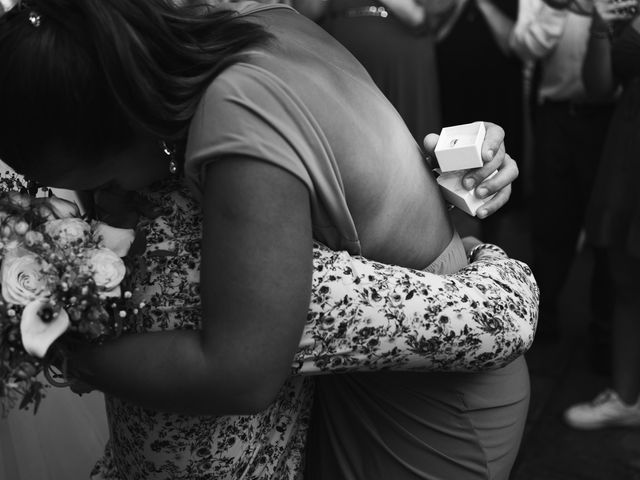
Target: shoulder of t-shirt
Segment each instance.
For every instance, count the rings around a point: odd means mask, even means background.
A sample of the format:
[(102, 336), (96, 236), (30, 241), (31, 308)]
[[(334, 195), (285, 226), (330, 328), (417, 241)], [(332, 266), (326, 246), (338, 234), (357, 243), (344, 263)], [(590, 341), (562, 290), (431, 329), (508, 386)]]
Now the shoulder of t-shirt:
[(245, 16), (265, 11), (272, 10), (285, 9), (297, 12), (294, 8), (288, 5), (279, 3), (274, 3), (270, 4), (251, 1), (241, 1), (239, 2), (234, 2), (221, 4), (221, 7), (235, 10), (240, 16)]

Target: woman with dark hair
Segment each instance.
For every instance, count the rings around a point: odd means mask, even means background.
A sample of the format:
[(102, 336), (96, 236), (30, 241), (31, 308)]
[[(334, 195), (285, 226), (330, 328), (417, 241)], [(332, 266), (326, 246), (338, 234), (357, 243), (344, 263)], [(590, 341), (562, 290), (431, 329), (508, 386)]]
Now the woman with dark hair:
[[(69, 352), (75, 375), (107, 393), (112, 442), (95, 476), (120, 479), (295, 478), (300, 474), (313, 386), (300, 375), (346, 373), (342, 375), (322, 375), (307, 472), (321, 478), (507, 478), (518, 447), (528, 403), (528, 375), (521, 353), (529, 346), (536, 317), (537, 290), (528, 269), (493, 246), (467, 244), (472, 264), (467, 267), (465, 247), (453, 229), (435, 183), (410, 132), (358, 62), (321, 29), (288, 7), (247, 2), (224, 8), (183, 8), (163, 0), (34, 0), (19, 3), (0, 19), (0, 158), (41, 183), (81, 190), (132, 189), (161, 206), (164, 214), (147, 223), (147, 273), (139, 282), (153, 302), (144, 334), (129, 335), (101, 346)], [(502, 130), (490, 124), (483, 148), (485, 166), (471, 173), (479, 183), (498, 168), (498, 174), (484, 184), (498, 194), (484, 206), (492, 212), (506, 202), (517, 170), (504, 150)], [(478, 373), (366, 373), (383, 369)], [(349, 256), (346, 252), (405, 267), (396, 267)], [(165, 142), (166, 161), (158, 161)]]

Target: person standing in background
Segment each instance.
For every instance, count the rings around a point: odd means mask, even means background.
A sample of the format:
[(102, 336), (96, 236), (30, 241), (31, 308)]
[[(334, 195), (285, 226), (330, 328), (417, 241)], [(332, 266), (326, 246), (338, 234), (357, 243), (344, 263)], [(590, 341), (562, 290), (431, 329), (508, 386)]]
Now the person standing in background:
[[(591, 0), (559, 0), (550, 5), (541, 0), (520, 0), (518, 19), (510, 40), (510, 46), (523, 60), (537, 62), (537, 85), (533, 92), (534, 158), (533, 184), (535, 195), (532, 204), (532, 236), (534, 269), (541, 286), (541, 318), (537, 337), (544, 340), (555, 340), (559, 334), (559, 322), (558, 314), (560, 295), (575, 256), (579, 236), (584, 224), (584, 216), (600, 159), (605, 136), (613, 108), (613, 92), (603, 97), (594, 96), (585, 90), (581, 72), (588, 42), (593, 4)], [(610, 283), (602, 249), (593, 248), (594, 267), (591, 288), (592, 312), (590, 331), (592, 363), (601, 371), (608, 371), (610, 342)]]
[(613, 282), (613, 296), (612, 387), (599, 394), (593, 401), (574, 405), (565, 412), (565, 421), (574, 428), (591, 429), (613, 426), (640, 426), (640, 306), (640, 280), (638, 274), (640, 267), (640, 191), (637, 185), (640, 169), (640, 21), (637, 1), (595, 0), (592, 27), (583, 69), (585, 85), (588, 91), (599, 97), (607, 98), (622, 87), (622, 91), (611, 120), (586, 217), (587, 236), (598, 246), (605, 248)]

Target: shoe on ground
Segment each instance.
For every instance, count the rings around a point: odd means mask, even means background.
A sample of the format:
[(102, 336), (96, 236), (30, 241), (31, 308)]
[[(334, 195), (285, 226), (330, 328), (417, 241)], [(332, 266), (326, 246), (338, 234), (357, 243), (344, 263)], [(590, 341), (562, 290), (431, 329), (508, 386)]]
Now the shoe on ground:
[(592, 401), (575, 405), (566, 410), (564, 414), (564, 420), (570, 426), (578, 429), (589, 430), (610, 427), (640, 427), (640, 399), (633, 405), (629, 405), (623, 402), (614, 390), (605, 390)]

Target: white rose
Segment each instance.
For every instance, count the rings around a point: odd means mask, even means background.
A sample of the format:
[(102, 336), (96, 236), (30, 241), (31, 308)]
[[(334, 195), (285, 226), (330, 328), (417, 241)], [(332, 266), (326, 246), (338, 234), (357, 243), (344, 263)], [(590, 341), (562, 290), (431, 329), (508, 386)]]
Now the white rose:
[(87, 266), (92, 275), (97, 286), (103, 288), (108, 296), (120, 296), (120, 290), (119, 286), (125, 275), (126, 269), (122, 259), (112, 251), (106, 248), (102, 248), (92, 250), (86, 253), (86, 258)]
[(17, 255), (19, 254), (8, 254), (2, 263), (1, 275), (2, 287), (2, 295), (5, 301), (9, 303), (21, 305), (26, 305), (37, 299), (45, 297), (49, 294), (46, 288), (46, 279), (42, 271), (42, 265), (41, 261), (37, 255), (33, 254)]
[(67, 312), (63, 309), (56, 313), (50, 304), (45, 300), (35, 300), (24, 307), (20, 325), (23, 346), (28, 353), (39, 358), (43, 358), (52, 344), (58, 338), (68, 329), (70, 322)]
[(99, 239), (101, 246), (110, 249), (120, 257), (125, 257), (127, 254), (135, 238), (135, 231), (132, 229), (124, 229), (110, 226), (103, 222), (95, 222), (93, 225), (93, 232), (94, 238)]
[(78, 240), (83, 240), (87, 238), (91, 229), (88, 223), (78, 218), (64, 218), (62, 219), (50, 220), (44, 223), (44, 228), (45, 232), (55, 239), (57, 239), (57, 243), (64, 246)]

